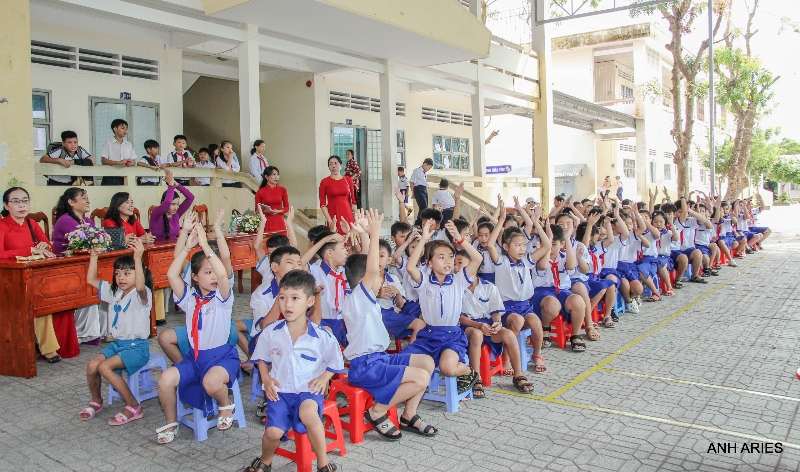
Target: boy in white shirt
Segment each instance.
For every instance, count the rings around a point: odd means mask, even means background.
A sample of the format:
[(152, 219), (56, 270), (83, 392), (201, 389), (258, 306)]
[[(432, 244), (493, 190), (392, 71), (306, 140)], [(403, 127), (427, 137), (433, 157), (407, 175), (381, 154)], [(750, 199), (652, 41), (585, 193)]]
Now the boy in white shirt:
[[(167, 157), (167, 165), (171, 167), (182, 167), (189, 168), (194, 167), (194, 160), (191, 152), (186, 150), (187, 145), (187, 138), (183, 135), (175, 135), (173, 141), (173, 143), (175, 150), (169, 153)], [(189, 179), (184, 178), (180, 179), (174, 179), (182, 185), (187, 186), (189, 185)]]
[(316, 455), (318, 471), (332, 472), (337, 470), (336, 465), (329, 462), (326, 451), (325, 427), (322, 421), (323, 401), (328, 384), (333, 375), (344, 372), (343, 359), (337, 342), (331, 334), (307, 319), (306, 312), (315, 302), (313, 276), (301, 270), (293, 270), (286, 274), (281, 282), (278, 303), (284, 319), (267, 325), (262, 333), (262, 342), (257, 345), (252, 357), (252, 362), (256, 363), (262, 380), (269, 413), (267, 417), (262, 444), (262, 456), (251, 463), (247, 470), (257, 471), (271, 470), (272, 459), (281, 441), (287, 441), (286, 433), (291, 429), (300, 434), (306, 434)]
[(340, 235), (328, 231), (318, 236), (314, 245), (302, 256), (302, 261), (307, 263), (316, 253), (321, 259), (320, 265), (315, 264), (309, 265), (309, 270), (316, 280), (316, 284), (324, 287), (319, 300), (321, 306), (322, 318), (320, 325), (330, 330), (343, 347), (347, 346), (346, 328), (343, 318), (342, 311), (346, 295), (350, 292), (345, 275), (344, 267), (347, 257), (347, 250), (344, 244), (344, 238)]
[[(114, 133), (114, 138), (104, 143), (101, 155), (101, 162), (103, 165), (122, 166), (135, 166), (136, 154), (131, 142), (124, 139), (127, 135), (128, 129), (128, 124), (125, 120), (119, 119), (114, 119), (111, 124), (111, 128)], [(102, 177), (102, 185), (124, 185), (124, 177)]]
[(347, 297), (343, 311), (347, 329), (348, 345), (343, 354), (351, 362), (347, 377), (350, 383), (364, 389), (372, 395), (375, 403), (365, 412), (365, 416), (382, 438), (391, 441), (398, 441), (402, 436), (388, 417), (389, 408), (405, 401), (404, 410), (400, 418), (401, 428), (428, 437), (436, 436), (438, 430), (422, 421), (416, 410), (428, 385), (435, 366), (431, 356), (407, 353), (389, 355), (385, 351), (389, 344), (389, 336), (382, 320), (380, 306), (376, 299), (376, 293), (380, 290), (381, 282), (379, 275), (379, 237), (383, 215), (372, 209), (366, 215), (369, 238), (368, 255), (359, 254), (348, 257), (345, 270), (349, 282), (354, 289), (353, 293)]
[[(159, 173), (165, 166), (159, 154), (160, 145), (157, 141), (151, 139), (144, 142), (144, 146), (147, 154), (140, 159), (137, 166), (147, 167)], [(160, 184), (160, 177), (141, 177), (137, 179), (139, 185), (156, 186)]]
[[(78, 144), (78, 139), (77, 134), (73, 131), (68, 130), (61, 132), (62, 146), (54, 149), (49, 153), (40, 158), (40, 162), (45, 163), (51, 163), (60, 164), (67, 169), (73, 165), (94, 166), (94, 160), (90, 153)], [(70, 186), (77, 177), (71, 176), (48, 176), (47, 186)], [(94, 182), (91, 176), (83, 179)]]
[(432, 207), (441, 211), (443, 216), (439, 226), (443, 228), (445, 224), (452, 219), (455, 206), (455, 201), (452, 195), (448, 192), (449, 182), (447, 179), (441, 179), (438, 190), (434, 192), (431, 203)]
[[(210, 160), (210, 153), (209, 149), (204, 147), (198, 151), (198, 160), (195, 164), (195, 168), (204, 168), (215, 169), (216, 165)], [(209, 186), (211, 178), (194, 178), (194, 184), (201, 186)]]
[(408, 191), (410, 184), (409, 178), (405, 175), (405, 171), (403, 166), (399, 166), (397, 174), (398, 176), (398, 188), (404, 197), (402, 204), (403, 203), (408, 204)]

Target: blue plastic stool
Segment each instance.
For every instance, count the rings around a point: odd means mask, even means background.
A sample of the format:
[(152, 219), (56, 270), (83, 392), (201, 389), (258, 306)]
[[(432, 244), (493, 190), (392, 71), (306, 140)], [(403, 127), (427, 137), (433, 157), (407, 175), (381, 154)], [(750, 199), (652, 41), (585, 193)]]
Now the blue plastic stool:
[(532, 333), (530, 328), (523, 328), (520, 332), (517, 338), (521, 359), (521, 363), (523, 370), (527, 370), (527, 366), (531, 360), (533, 353), (533, 347), (527, 342)]
[[(659, 288), (660, 286), (660, 281), (659, 276), (655, 275), (652, 277), (655, 287)], [(654, 294), (652, 292), (647, 286), (643, 284), (644, 286), (644, 291), (643, 295), (645, 295), (648, 297)]]
[[(180, 390), (178, 390), (177, 414), (179, 422), (193, 430), (196, 441), (205, 441), (208, 437), (208, 430), (217, 426), (216, 419), (210, 420), (204, 416), (201, 410), (194, 408), (185, 406), (180, 398)], [(238, 379), (233, 382), (231, 389), (233, 393), (235, 407), (232, 417), (238, 424), (238, 428), (246, 428), (246, 421), (244, 411), (244, 407), (241, 396)], [(212, 416), (218, 415), (217, 402), (212, 399), (214, 407), (214, 411)], [(187, 418), (191, 415), (192, 419)]]
[(259, 368), (256, 366), (253, 372), (253, 378), (252, 382), (250, 402), (255, 403), (258, 398), (264, 398), (264, 392), (261, 386)]
[[(133, 375), (127, 377), (127, 383), (129, 388), (139, 404), (140, 402), (158, 397), (157, 381), (152, 380), (151, 370), (155, 368), (160, 368), (162, 373), (167, 370), (167, 364), (165, 356), (161, 354), (150, 352), (150, 357), (148, 363)], [(122, 399), (121, 395), (109, 384), (108, 399), (108, 403), (111, 405), (116, 398)]]
[[(445, 376), (442, 380), (439, 368), (435, 368), (432, 375), (427, 392), (423, 395), (423, 399), (433, 401), (445, 403), (447, 412), (452, 413), (457, 412), (459, 407), (459, 403), (463, 398), (467, 398), (473, 399), (472, 388), (459, 395), (458, 393), (456, 377)], [(438, 393), (443, 385), (445, 388), (444, 394)], [(465, 364), (469, 365), (467, 359), (461, 359)]]
[(614, 307), (614, 311), (619, 315), (625, 313), (626, 306), (625, 305), (625, 300), (620, 291), (618, 289)]

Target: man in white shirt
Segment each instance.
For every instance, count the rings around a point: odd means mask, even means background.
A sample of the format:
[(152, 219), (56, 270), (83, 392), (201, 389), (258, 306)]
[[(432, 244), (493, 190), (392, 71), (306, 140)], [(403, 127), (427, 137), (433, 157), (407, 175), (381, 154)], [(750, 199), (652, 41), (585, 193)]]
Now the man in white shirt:
[[(104, 143), (101, 155), (101, 162), (104, 165), (119, 166), (132, 166), (136, 165), (136, 155), (132, 143), (124, 139), (128, 131), (128, 123), (122, 119), (114, 119), (111, 124), (112, 131), (114, 132), (114, 138)], [(124, 177), (102, 177), (102, 185), (124, 185)]]
[(412, 198), (417, 201), (418, 215), (414, 225), (421, 226), (421, 221), (419, 215), (424, 209), (428, 207), (427, 173), (433, 166), (433, 161), (429, 158), (425, 158), (421, 167), (415, 169), (411, 175), (410, 184)]
[[(91, 155), (83, 147), (79, 146), (77, 135), (74, 131), (67, 130), (61, 133), (62, 146), (54, 149), (49, 153), (40, 158), (40, 162), (45, 163), (52, 163), (59, 164), (67, 168), (73, 165), (91, 166), (95, 164)], [(77, 177), (71, 176), (48, 176), (47, 186), (70, 186)], [(85, 179), (91, 180), (91, 177)]]

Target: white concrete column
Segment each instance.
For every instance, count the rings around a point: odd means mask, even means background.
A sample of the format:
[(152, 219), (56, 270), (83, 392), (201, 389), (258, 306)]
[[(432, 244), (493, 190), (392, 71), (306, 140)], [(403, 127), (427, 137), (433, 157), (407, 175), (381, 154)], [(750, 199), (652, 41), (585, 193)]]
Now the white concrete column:
[(397, 169), (398, 163), (397, 150), (396, 101), (396, 88), (395, 67), (393, 61), (385, 61), (386, 72), (380, 75), (379, 79), (380, 87), (380, 104), (382, 173), (383, 189), (383, 199), (382, 204), (385, 217), (393, 221), (399, 220), (398, 203), (394, 196), (393, 191), (397, 178)]
[(261, 138), (261, 120), (259, 58), (258, 29), (257, 25), (248, 24), (243, 26), (246, 36), (245, 42), (240, 43), (238, 50), (239, 96), (240, 120), (240, 136), (241, 140), (240, 161), (243, 171), (246, 171), (249, 157), (249, 149), (254, 141)]
[(483, 178), (486, 174), (485, 132), (484, 117), (484, 93), (482, 85), (478, 82), (475, 86), (477, 91), (471, 96), (472, 110), (472, 147), (471, 151), (473, 175)]
[(538, 56), (540, 101), (539, 105), (533, 114), (533, 141), (534, 156), (533, 160), (534, 176), (542, 179), (542, 204), (548, 209), (555, 195), (555, 176), (553, 159), (549, 159), (549, 139), (553, 125), (553, 92), (548, 76), (548, 69), (552, 66), (551, 43), (551, 35), (547, 29), (547, 25), (534, 25), (532, 27), (532, 50), (536, 52)]
[(647, 188), (649, 180), (649, 174), (650, 172), (648, 162), (647, 151), (646, 124), (644, 119), (636, 118), (636, 174), (638, 201), (649, 201)]

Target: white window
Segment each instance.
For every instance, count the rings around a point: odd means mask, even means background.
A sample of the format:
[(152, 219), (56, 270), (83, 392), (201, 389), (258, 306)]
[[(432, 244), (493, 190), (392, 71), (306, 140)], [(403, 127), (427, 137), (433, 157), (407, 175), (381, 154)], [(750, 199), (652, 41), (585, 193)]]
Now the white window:
[(693, 171), (693, 167), (689, 167), (689, 176), (690, 182), (694, 182)]
[(707, 169), (701, 169), (700, 172), (700, 179), (701, 183), (705, 184), (706, 182)]
[(656, 182), (657, 184), (657, 166), (655, 161), (650, 161), (650, 182), (655, 184)]
[(664, 180), (672, 180), (671, 172), (672, 168), (671, 164), (665, 164), (664, 167)]
[(33, 133), (34, 151), (38, 152), (45, 153), (52, 138), (51, 131), (51, 121), (50, 98), (51, 94), (49, 91), (34, 89), (32, 94), (33, 122)]
[(404, 131), (397, 131), (397, 153), (398, 165), (405, 167), (405, 153), (406, 155), (405, 148), (405, 135)]
[(455, 170), (469, 170), (469, 140), (461, 138), (435, 135), (433, 137), (433, 153), (434, 169)]
[(800, 186), (799, 186), (796, 184), (792, 183), (791, 185), (790, 183), (790, 190), (793, 191), (800, 190)]
[(624, 176), (627, 178), (636, 178), (636, 167), (634, 159), (624, 159), (623, 162)]
[(159, 104), (135, 101), (90, 97), (93, 155), (100, 156), (104, 143), (115, 137), (110, 125), (114, 119), (122, 119), (128, 122), (128, 129), (127, 140), (131, 142), (138, 156), (143, 156), (146, 152), (144, 148), (144, 141), (151, 139), (160, 141), (159, 133), (160, 127)]

